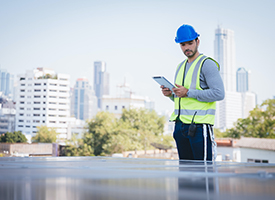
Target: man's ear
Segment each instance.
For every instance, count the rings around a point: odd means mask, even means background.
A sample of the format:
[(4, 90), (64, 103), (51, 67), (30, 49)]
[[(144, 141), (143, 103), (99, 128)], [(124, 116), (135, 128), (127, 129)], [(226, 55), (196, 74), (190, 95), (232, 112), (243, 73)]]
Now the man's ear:
[(197, 46), (199, 46), (200, 42), (199, 38), (198, 40), (197, 38)]

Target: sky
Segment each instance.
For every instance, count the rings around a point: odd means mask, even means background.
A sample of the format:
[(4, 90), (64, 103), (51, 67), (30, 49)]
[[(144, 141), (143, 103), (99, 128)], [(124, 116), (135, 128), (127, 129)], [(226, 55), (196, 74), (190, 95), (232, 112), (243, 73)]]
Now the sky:
[(271, 0), (256, 1), (252, 0), (233, 0), (229, 1), (215, 0), (199, 0), (195, 1), (177, 0), (115, 0), (35, 0), (0, 0), (0, 68), (5, 69), (16, 76), (38, 67), (53, 68), (57, 73), (70, 74), (72, 88), (77, 78), (87, 77), (93, 84), (93, 62), (98, 61), (105, 61), (107, 65), (107, 70), (110, 75), (110, 92), (114, 97), (118, 91), (118, 85), (127, 82), (134, 94), (148, 97), (155, 101), (155, 107), (158, 112), (165, 111), (169, 112), (173, 110), (173, 103), (161, 93), (159, 86), (151, 77), (155, 75), (162, 75), (172, 82), (177, 65), (186, 58), (181, 51), (179, 45), (174, 42), (176, 31), (183, 24), (191, 24), (200, 35), (200, 41), (199, 52), (214, 58), (214, 45), (215, 29), (219, 26), (223, 28), (233, 30), (235, 35), (236, 55), (236, 71), (240, 66), (251, 71), (251, 90), (257, 94), (257, 101), (260, 105), (266, 99), (275, 97), (273, 86), (275, 82), (275, 66), (272, 55), (275, 44), (275, 28), (274, 24), (275, 14), (275, 1)]

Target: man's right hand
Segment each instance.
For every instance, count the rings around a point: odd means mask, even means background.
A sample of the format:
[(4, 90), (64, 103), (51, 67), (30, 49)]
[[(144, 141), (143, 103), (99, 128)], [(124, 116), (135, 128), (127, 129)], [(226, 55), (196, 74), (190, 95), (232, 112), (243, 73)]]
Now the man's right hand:
[(172, 91), (168, 88), (167, 88), (162, 85), (162, 87), (161, 85), (163, 95), (168, 97), (172, 96)]

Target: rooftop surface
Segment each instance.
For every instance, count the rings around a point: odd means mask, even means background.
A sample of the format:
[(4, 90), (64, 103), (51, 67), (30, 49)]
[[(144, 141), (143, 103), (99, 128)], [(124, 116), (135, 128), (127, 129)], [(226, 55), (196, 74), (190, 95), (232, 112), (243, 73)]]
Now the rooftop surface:
[(251, 163), (218, 162), (214, 163), (209, 162), (169, 160), (161, 159), (123, 158), (101, 157), (28, 157), (24, 158), (14, 157), (4, 157), (0, 159), (0, 199), (3, 200), (52, 200), (97, 199), (101, 200), (156, 199), (160, 200), (195, 199), (201, 200), (216, 199), (220, 199), (224, 200), (231, 199), (237, 200), (242, 199), (258, 200), (259, 199), (275, 199), (275, 164)]

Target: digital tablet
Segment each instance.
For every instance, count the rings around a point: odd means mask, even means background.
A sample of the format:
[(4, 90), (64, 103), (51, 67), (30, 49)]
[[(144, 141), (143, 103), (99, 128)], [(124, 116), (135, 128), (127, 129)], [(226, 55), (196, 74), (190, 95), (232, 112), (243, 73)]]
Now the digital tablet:
[(172, 88), (175, 88), (175, 86), (164, 77), (162, 76), (154, 76), (153, 79), (161, 85), (163, 85), (165, 88), (169, 88), (172, 92)]

